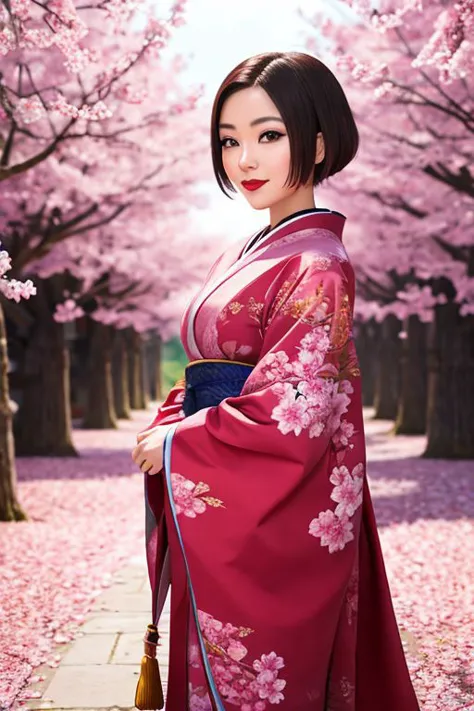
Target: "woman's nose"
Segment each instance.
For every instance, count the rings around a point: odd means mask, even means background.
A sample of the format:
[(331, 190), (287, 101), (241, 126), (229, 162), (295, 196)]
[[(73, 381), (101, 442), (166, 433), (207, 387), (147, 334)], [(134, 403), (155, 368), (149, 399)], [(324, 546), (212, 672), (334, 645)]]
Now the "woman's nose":
[(248, 147), (243, 147), (239, 159), (239, 166), (241, 170), (246, 170), (253, 169), (259, 166), (256, 158)]

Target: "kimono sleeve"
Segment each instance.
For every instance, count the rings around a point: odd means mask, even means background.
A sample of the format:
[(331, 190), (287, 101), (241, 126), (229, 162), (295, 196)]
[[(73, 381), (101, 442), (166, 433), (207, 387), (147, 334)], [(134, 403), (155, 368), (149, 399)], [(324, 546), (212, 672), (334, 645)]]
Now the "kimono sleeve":
[(154, 419), (145, 429), (149, 429), (155, 425), (170, 424), (177, 422), (184, 418), (184, 413), (182, 409), (182, 405), (184, 398), (184, 379), (176, 382), (169, 392), (164, 402), (159, 407), (156, 415)]
[(244, 470), (251, 472), (264, 467), (280, 471), (286, 461), (291, 471), (311, 470), (326, 452), (332, 436), (340, 429), (342, 415), (348, 410), (352, 386), (346, 375), (350, 369), (347, 357), (351, 328), (351, 297), (347, 277), (339, 262), (332, 263), (324, 272), (311, 264), (302, 270), (291, 280), (278, 285), (271, 305), (265, 313), (261, 356), (245, 385), (241, 395), (223, 400), (218, 406), (203, 409), (179, 423), (172, 436), (171, 468), (186, 477), (194, 471), (199, 477), (210, 471)]

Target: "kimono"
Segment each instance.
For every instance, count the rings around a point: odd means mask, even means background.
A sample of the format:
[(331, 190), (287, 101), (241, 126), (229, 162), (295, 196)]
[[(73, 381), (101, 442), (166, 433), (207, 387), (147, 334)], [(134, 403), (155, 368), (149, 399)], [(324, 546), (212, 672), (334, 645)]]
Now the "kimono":
[(159, 410), (154, 424), (172, 424), (165, 441), (163, 469), (159, 475), (145, 475), (147, 518), (147, 558), (153, 597), (153, 622), (158, 623), (168, 588), (171, 583), (171, 621), (167, 711), (313, 711), (418, 711), (418, 704), (412, 687), (393, 610), (367, 481), (360, 374), (352, 332), (355, 277), (341, 239), (345, 220), (340, 213), (316, 210), (294, 215), (260, 238), (231, 245), (219, 258), (183, 316), (181, 336), (189, 361), (227, 361), (250, 366), (241, 392), (186, 417), (182, 408), (186, 383), (177, 383)]

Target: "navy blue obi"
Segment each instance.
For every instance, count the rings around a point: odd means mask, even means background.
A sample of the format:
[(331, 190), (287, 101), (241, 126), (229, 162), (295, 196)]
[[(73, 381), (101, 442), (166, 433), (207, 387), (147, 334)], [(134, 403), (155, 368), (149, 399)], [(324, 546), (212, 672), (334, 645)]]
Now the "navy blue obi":
[(234, 397), (240, 395), (245, 382), (252, 371), (253, 366), (239, 362), (209, 359), (191, 362), (185, 369), (185, 396), (182, 406), (185, 416), (193, 414), (201, 409), (218, 405), (223, 400), (228, 397)]

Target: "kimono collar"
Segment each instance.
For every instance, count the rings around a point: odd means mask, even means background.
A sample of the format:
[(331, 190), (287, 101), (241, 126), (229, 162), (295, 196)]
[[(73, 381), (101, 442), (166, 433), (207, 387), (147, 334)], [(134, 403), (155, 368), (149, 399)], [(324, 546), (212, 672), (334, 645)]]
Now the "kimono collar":
[[(330, 231), (342, 242), (342, 236), (346, 218), (342, 213), (335, 212), (329, 211), (316, 211), (311, 213), (301, 214), (288, 219), (282, 224), (278, 225), (270, 230), (265, 236), (258, 240), (248, 249), (244, 249), (241, 253), (240, 258), (244, 257), (285, 237), (295, 232), (307, 229), (324, 229)], [(254, 234), (246, 244), (251, 243), (255, 236)]]

